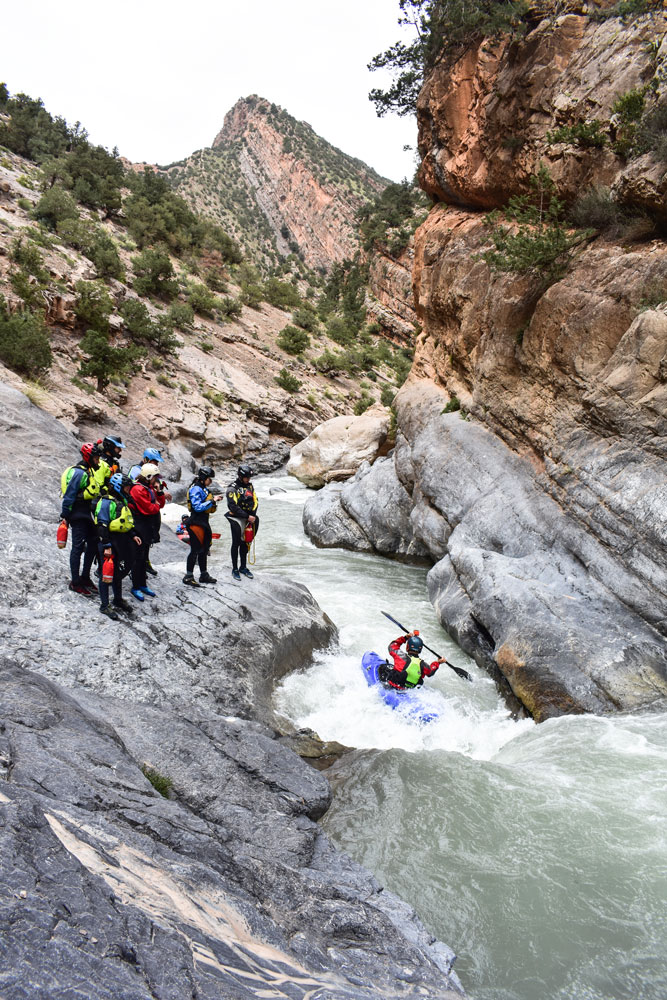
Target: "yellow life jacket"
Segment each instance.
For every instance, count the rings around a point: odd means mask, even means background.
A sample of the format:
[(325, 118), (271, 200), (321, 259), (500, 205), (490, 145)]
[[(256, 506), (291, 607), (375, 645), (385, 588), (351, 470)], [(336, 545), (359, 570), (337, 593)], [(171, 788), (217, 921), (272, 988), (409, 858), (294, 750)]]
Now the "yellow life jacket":
[(422, 672), (421, 669), (421, 660), (417, 657), (411, 657), (409, 662), (406, 667), (407, 672), (406, 681), (406, 687), (413, 687), (417, 685), (421, 679)]
[(133, 529), (134, 523), (132, 512), (128, 505), (116, 499), (105, 497), (99, 500), (95, 510), (94, 518), (96, 525), (101, 514), (105, 522), (108, 517), (109, 528), (110, 532), (122, 533), (126, 533)]
[(108, 464), (104, 459), (100, 458), (99, 466), (96, 469), (92, 470), (98, 487), (98, 495), (99, 495), (106, 491), (106, 488), (111, 475), (111, 471)]
[(61, 479), (61, 495), (64, 496), (75, 469), (80, 469), (83, 473), (79, 493), (85, 500), (91, 501), (99, 497), (100, 493), (100, 488), (95, 476), (95, 470), (92, 468), (87, 468), (81, 465), (70, 467), (63, 472)]

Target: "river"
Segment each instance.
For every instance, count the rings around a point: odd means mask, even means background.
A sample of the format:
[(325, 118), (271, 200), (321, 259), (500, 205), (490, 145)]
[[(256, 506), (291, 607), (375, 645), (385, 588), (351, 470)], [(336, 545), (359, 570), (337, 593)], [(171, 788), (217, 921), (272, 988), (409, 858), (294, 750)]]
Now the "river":
[[(335, 792), (333, 804), (321, 823), (333, 842), (414, 906), (427, 928), (457, 951), (456, 969), (471, 1000), (665, 1000), (667, 996), (667, 715), (565, 717), (540, 724), (511, 718), (492, 681), (445, 635), (426, 596), (426, 570), (371, 555), (315, 548), (302, 532), (301, 513), (308, 491), (289, 477), (264, 477), (255, 484), (260, 500), (261, 527), (256, 546), (256, 572), (282, 574), (304, 583), (340, 629), (340, 646), (320, 654), (310, 668), (288, 675), (275, 692), (276, 715), (355, 749), (326, 772)], [(438, 721), (421, 725), (388, 708), (366, 684), (360, 668), (361, 653), (370, 648), (383, 654), (398, 631), (380, 612), (387, 611), (411, 629), (417, 627), (428, 644), (474, 676), (472, 685), (444, 666), (425, 685), (422, 696), (439, 715)], [(225, 535), (214, 564), (229, 565)]]

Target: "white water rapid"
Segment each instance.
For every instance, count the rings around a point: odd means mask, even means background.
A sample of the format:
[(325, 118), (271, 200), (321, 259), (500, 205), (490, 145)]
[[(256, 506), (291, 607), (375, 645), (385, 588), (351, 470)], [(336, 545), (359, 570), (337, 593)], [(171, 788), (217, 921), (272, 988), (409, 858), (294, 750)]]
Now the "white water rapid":
[[(541, 724), (512, 720), (492, 681), (445, 636), (426, 597), (426, 569), (341, 550), (320, 550), (311, 545), (301, 529), (301, 511), (308, 492), (291, 478), (268, 476), (257, 483), (262, 527), (256, 545), (258, 573), (281, 573), (304, 583), (340, 629), (340, 647), (321, 654), (310, 668), (288, 675), (275, 693), (275, 711), (296, 725), (355, 748), (327, 772), (335, 791), (333, 806), (321, 822), (333, 841), (414, 906), (428, 928), (458, 952), (457, 971), (471, 1000), (665, 1000), (667, 993), (667, 791), (664, 778), (667, 761), (667, 716), (566, 717)], [(409, 628), (417, 627), (428, 644), (475, 676), (470, 685), (445, 666), (424, 685), (423, 698), (441, 713), (437, 721), (423, 726), (388, 708), (366, 684), (360, 668), (361, 654), (371, 648), (382, 654), (399, 631), (381, 615), (384, 609)], [(218, 573), (228, 571), (227, 524), (218, 516), (222, 537), (213, 562)]]

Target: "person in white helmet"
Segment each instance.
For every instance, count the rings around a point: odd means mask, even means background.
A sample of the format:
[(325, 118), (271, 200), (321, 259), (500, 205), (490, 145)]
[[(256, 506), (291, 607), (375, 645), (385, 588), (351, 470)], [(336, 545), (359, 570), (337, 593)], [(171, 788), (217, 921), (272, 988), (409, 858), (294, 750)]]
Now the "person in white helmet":
[(147, 586), (147, 575), (146, 565), (149, 557), (150, 547), (156, 536), (156, 527), (159, 534), (160, 512), (169, 495), (156, 488), (156, 480), (159, 480), (159, 467), (151, 462), (141, 466), (139, 476), (130, 491), (130, 505), (133, 513), (135, 529), (141, 539), (142, 543), (132, 569), (132, 595), (142, 603), (146, 597), (155, 597), (157, 593)]

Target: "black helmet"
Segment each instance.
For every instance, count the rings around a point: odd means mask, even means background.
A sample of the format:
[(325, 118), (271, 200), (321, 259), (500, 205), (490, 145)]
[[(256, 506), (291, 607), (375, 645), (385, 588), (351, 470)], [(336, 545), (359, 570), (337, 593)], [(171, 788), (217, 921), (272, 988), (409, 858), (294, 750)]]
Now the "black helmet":
[(252, 468), (247, 464), (242, 464), (238, 467), (237, 474), (237, 478), (240, 480), (244, 478), (250, 479), (252, 476)]
[(120, 435), (111, 435), (104, 437), (102, 444), (104, 451), (110, 452), (116, 448), (124, 448)]
[(422, 639), (418, 636), (410, 636), (407, 641), (406, 647), (409, 654), (419, 655), (423, 648), (424, 644)]
[(208, 466), (203, 466), (198, 469), (197, 475), (197, 479), (203, 482), (206, 478), (214, 479), (215, 475), (215, 471), (212, 467)]

